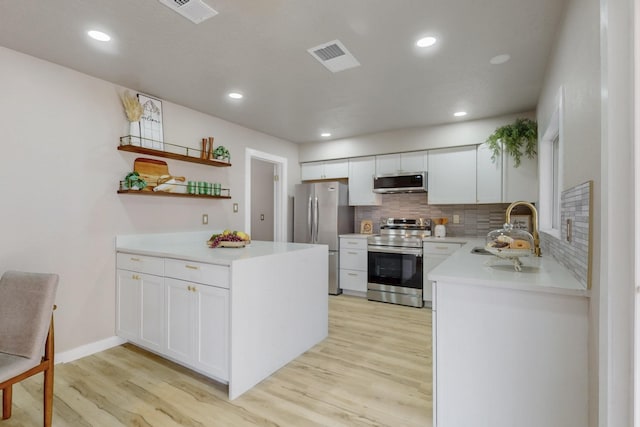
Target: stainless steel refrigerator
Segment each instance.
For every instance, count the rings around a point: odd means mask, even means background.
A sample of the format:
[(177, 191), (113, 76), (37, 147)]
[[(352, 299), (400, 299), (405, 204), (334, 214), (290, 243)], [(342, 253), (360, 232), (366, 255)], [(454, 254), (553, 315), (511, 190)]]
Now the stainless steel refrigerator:
[(296, 185), (294, 200), (294, 242), (301, 243), (327, 244), (329, 252), (329, 294), (337, 295), (342, 292), (339, 286), (339, 235), (353, 233), (354, 227), (354, 209), (348, 205), (348, 186), (342, 182), (330, 182), (306, 183)]

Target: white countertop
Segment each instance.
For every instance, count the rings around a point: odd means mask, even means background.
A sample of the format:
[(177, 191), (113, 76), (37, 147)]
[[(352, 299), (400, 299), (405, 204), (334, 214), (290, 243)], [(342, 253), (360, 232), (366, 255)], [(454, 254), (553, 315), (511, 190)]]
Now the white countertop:
[(116, 237), (116, 251), (123, 252), (129, 252), (144, 255), (162, 257), (229, 266), (234, 261), (290, 252), (318, 246), (319, 245), (280, 242), (253, 241), (244, 248), (209, 248), (206, 243), (210, 236), (216, 232), (202, 232), (161, 233), (153, 234), (123, 235)]
[[(577, 296), (589, 296), (590, 292), (575, 278), (569, 270), (557, 262), (550, 256), (537, 257), (533, 256), (520, 258), (523, 264), (521, 273), (514, 270), (512, 261), (498, 258), (492, 255), (484, 255), (472, 254), (471, 250), (475, 247), (484, 247), (485, 239), (469, 239), (459, 238), (458, 241), (466, 241), (467, 243), (427, 274), (427, 278), (433, 281), (505, 288), (517, 290), (538, 291)], [(487, 264), (493, 262), (492, 266)]]
[(354, 233), (350, 233), (348, 234), (340, 234), (339, 237), (350, 238), (360, 238), (365, 239), (374, 234), (368, 234)]

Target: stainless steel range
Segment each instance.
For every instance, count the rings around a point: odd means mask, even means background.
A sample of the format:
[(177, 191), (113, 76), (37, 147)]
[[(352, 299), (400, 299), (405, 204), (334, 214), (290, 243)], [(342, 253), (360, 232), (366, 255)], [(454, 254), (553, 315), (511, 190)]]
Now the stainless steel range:
[(371, 300), (418, 307), (423, 307), (423, 260), (422, 239), (431, 235), (431, 228), (432, 224), (430, 219), (385, 218), (381, 220), (380, 235), (368, 237), (368, 283), (367, 298)]

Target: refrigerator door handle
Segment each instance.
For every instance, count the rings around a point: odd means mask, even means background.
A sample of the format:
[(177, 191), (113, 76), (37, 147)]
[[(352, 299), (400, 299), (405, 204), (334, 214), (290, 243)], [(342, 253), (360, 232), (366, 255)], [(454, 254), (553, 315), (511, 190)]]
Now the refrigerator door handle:
[(319, 197), (315, 196), (314, 211), (314, 225), (315, 229), (314, 236), (314, 242), (312, 242), (318, 244), (319, 218), (319, 213), (318, 198)]
[(307, 226), (309, 231), (310, 243), (313, 243), (313, 234), (312, 213), (312, 199), (311, 195), (308, 199), (307, 220)]

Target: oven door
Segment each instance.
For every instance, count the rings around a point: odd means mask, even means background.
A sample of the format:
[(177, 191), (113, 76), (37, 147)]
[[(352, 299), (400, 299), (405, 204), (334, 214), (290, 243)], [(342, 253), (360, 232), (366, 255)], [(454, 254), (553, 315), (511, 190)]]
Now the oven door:
[(398, 286), (423, 290), (423, 260), (421, 248), (386, 247), (376, 246), (368, 246), (368, 282), (374, 284)]
[(423, 307), (423, 263), (422, 250), (416, 248), (384, 247), (368, 246), (368, 273), (367, 296), (368, 300), (418, 307)]

